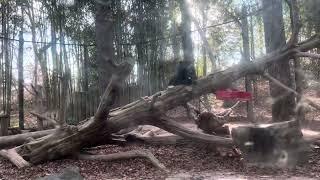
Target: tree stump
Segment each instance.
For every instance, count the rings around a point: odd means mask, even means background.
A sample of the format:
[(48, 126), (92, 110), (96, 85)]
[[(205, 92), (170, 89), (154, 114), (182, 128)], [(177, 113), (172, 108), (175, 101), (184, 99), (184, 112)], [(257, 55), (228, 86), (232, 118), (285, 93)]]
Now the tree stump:
[(233, 129), (231, 133), (234, 143), (239, 147), (245, 158), (250, 163), (258, 165), (268, 166), (289, 167), (293, 167), (297, 164), (306, 160), (306, 153), (308, 150), (308, 144), (304, 141), (303, 136), (297, 121), (293, 120), (294, 121), (289, 121), (271, 124), (259, 125), (243, 126)]

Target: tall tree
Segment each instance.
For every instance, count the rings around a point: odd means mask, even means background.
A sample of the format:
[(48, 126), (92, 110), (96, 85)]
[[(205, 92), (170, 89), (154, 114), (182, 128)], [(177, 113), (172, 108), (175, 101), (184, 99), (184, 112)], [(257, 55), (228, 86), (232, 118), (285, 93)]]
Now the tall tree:
[(96, 59), (98, 67), (98, 73), (99, 91), (102, 92), (108, 84), (110, 78), (113, 73), (114, 69), (112, 65), (113, 63), (114, 52), (113, 41), (113, 23), (114, 25), (113, 13), (112, 2), (108, 1), (107, 3), (103, 3), (99, 1), (96, 1), (96, 15), (95, 13), (96, 22), (95, 26), (96, 32), (96, 51), (97, 55)]
[[(48, 72), (48, 68), (46, 59), (44, 57), (44, 53), (49, 47), (50, 49), (51, 44), (48, 44), (40, 48), (37, 43), (37, 34), (36, 27), (37, 29), (37, 24), (34, 11), (34, 5), (32, 1), (31, 1), (27, 4), (28, 6), (26, 10), (26, 13), (29, 19), (31, 25), (30, 28), (31, 28), (32, 40), (33, 49), (35, 57), (35, 64), (39, 63), (42, 75), (42, 81), (44, 88), (44, 93), (45, 97), (41, 100), (43, 105), (46, 109), (48, 107), (49, 99), (48, 99), (50, 92), (49, 79)], [(36, 70), (35, 73), (37, 73)], [(34, 85), (37, 86), (37, 84)]]
[(18, 92), (19, 116), (19, 127), (20, 129), (24, 129), (24, 88), (23, 67), (23, 49), (24, 45), (23, 32), (23, 22), (21, 26), (21, 30), (19, 33), (19, 43), (18, 62)]
[(4, 60), (3, 62), (5, 67), (3, 72), (2, 73), (4, 83), (2, 84), (3, 88), (3, 98), (2, 96), (3, 102), (3, 108), (5, 115), (9, 117), (10, 118), (2, 118), (1, 122), (1, 130), (0, 135), (7, 135), (8, 133), (8, 127), (10, 124), (10, 120), (11, 100), (11, 80), (10, 75), (9, 48), (9, 41), (8, 43), (9, 35), (8, 31), (9, 17), (9, 12), (8, 10), (9, 6), (7, 1), (5, 1), (1, 3), (1, 8), (2, 14), (1, 12), (2, 18), (2, 33), (4, 37), (2, 43), (2, 57)]
[(172, 46), (173, 56), (174, 61), (177, 61), (180, 57), (180, 52), (179, 54), (180, 46), (180, 42), (177, 37), (176, 35), (177, 33), (177, 29), (176, 14), (175, 7), (176, 9), (176, 1), (169, 1), (171, 20), (171, 32), (173, 35), (171, 39)]
[[(286, 41), (285, 36), (283, 16), (282, 9), (282, 0), (270, 0), (266, 1), (262, 1), (264, 11), (263, 12), (263, 19), (265, 35), (265, 43), (267, 53), (277, 50), (285, 45)], [(294, 114), (295, 100), (293, 95), (282, 88), (276, 85), (272, 82), (269, 82), (271, 95), (274, 99), (272, 106), (272, 117), (274, 122), (281, 121), (285, 121), (289, 120)], [(287, 60), (278, 62), (271, 64), (268, 70), (271, 75), (289, 87), (293, 87), (293, 78), (290, 72), (289, 59)]]
[[(248, 12), (247, 11), (247, 6), (245, 5), (242, 6), (242, 10), (241, 31), (243, 32), (241, 32), (243, 44), (243, 62), (245, 63), (250, 62), (250, 52), (249, 33), (249, 28), (247, 16)], [(251, 100), (247, 102), (247, 117), (250, 122), (254, 121), (253, 103)], [(252, 82), (250, 76), (246, 76), (245, 79), (245, 85), (246, 91), (252, 93)]]
[(194, 58), (193, 45), (191, 35), (191, 16), (189, 11), (188, 4), (186, 1), (187, 0), (180, 0), (180, 8), (182, 20), (181, 25), (182, 43), (183, 53), (184, 57), (184, 61), (194, 62)]

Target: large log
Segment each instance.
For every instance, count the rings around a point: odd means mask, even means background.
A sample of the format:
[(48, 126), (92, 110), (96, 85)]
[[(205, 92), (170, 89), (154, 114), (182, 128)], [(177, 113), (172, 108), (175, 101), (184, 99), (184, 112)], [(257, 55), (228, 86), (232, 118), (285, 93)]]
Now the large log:
[(296, 52), (304, 52), (320, 45), (320, 36), (318, 35), (310, 39), (299, 44), (295, 47), (287, 47), (267, 55), (253, 62), (237, 65), (226, 70), (209, 75), (199, 80), (192, 86), (176, 86), (160, 92), (148, 98), (144, 98), (124, 106), (113, 110), (111, 108), (118, 93), (119, 83), (130, 71), (128, 65), (124, 65), (114, 72), (123, 73), (114, 76), (115, 78), (111, 80), (105, 92), (96, 114), (88, 121), (84, 124), (77, 126), (68, 126), (62, 127), (51, 135), (22, 145), (14, 149), (17, 153), (32, 164), (35, 164), (63, 157), (77, 152), (83, 147), (97, 144), (102, 140), (106, 141), (115, 133), (122, 129), (140, 125), (153, 125), (163, 129), (174, 134), (196, 141), (209, 143), (215, 145), (229, 147), (233, 146), (233, 142), (231, 138), (226, 138), (194, 132), (185, 128), (164, 115), (166, 111), (186, 103), (194, 98), (228, 87), (230, 83), (250, 73), (261, 73), (270, 62), (284, 60), (294, 56)]

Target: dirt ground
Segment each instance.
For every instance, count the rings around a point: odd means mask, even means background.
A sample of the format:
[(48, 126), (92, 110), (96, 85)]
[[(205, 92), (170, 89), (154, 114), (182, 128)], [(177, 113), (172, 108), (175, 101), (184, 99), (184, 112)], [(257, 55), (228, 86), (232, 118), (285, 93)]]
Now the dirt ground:
[[(309, 159), (307, 163), (292, 169), (284, 169), (262, 168), (248, 166), (240, 157), (234, 156), (224, 156), (218, 155), (205, 148), (190, 146), (164, 145), (130, 144), (124, 146), (107, 145), (94, 148), (91, 152), (98, 154), (107, 154), (138, 149), (150, 150), (170, 171), (170, 173), (166, 173), (154, 167), (151, 163), (144, 159), (139, 158), (127, 160), (122, 160), (109, 162), (66, 159), (49, 162), (24, 169), (18, 170), (8, 161), (0, 158), (0, 180), (28, 179), (32, 179), (61, 171), (63, 169), (70, 166), (76, 166), (80, 168), (80, 174), (89, 180), (110, 179), (184, 179), (196, 180), (207, 179), (233, 179), (289, 179), (293, 180), (308, 179), (320, 179), (320, 147), (313, 147), (308, 155)], [(261, 85), (262, 89), (255, 110), (258, 122), (270, 122), (271, 118), (270, 113), (270, 108), (271, 104), (266, 91)], [(313, 109), (307, 113), (304, 134), (318, 133), (320, 130), (320, 113)], [(185, 112), (179, 109), (171, 112), (172, 116), (183, 121)], [(315, 97), (315, 92), (310, 90), (305, 93), (307, 97), (320, 104), (320, 98)], [(220, 102), (216, 100), (212, 110), (216, 112), (222, 111)], [(233, 114), (238, 115), (243, 114), (244, 105), (238, 108)], [(185, 121), (185, 125), (196, 130), (195, 126), (190, 123), (192, 122)]]
[(64, 167), (75, 166), (80, 167), (80, 172), (87, 180), (120, 179), (200, 179), (288, 179), (320, 179), (320, 149), (314, 149), (310, 155), (309, 162), (303, 166), (292, 169), (279, 169), (247, 167), (239, 157), (223, 157), (215, 155), (203, 149), (193, 147), (163, 146), (137, 145), (134, 144), (123, 147), (115, 146), (102, 146), (97, 150), (93, 151), (100, 154), (113, 153), (123, 151), (128, 151), (134, 149), (149, 149), (171, 172), (167, 174), (156, 168), (150, 163), (144, 159), (118, 160), (120, 161), (107, 162), (76, 160), (67, 159), (50, 162), (20, 170), (18, 170), (9, 162), (5, 160), (0, 160), (0, 179), (12, 180), (13, 179), (32, 179), (61, 171)]

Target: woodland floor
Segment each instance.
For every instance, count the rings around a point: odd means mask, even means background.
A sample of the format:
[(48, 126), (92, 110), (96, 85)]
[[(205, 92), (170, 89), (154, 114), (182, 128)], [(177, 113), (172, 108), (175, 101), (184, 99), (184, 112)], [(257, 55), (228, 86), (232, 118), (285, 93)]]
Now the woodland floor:
[[(0, 158), (0, 180), (28, 179), (32, 179), (54, 173), (59, 172), (63, 169), (70, 166), (76, 166), (80, 168), (80, 172), (87, 180), (112, 179), (188, 179), (192, 180), (199, 179), (265, 179), (320, 179), (320, 148), (313, 148), (309, 156), (308, 163), (293, 169), (282, 169), (260, 168), (248, 166), (238, 157), (217, 155), (205, 148), (189, 146), (161, 145), (163, 146), (135, 144), (129, 144), (125, 146), (117, 146), (113, 145), (101, 146), (92, 149), (91, 152), (99, 154), (106, 154), (137, 149), (146, 149), (151, 151), (171, 172), (167, 174), (156, 168), (145, 159), (140, 159), (122, 160), (110, 162), (106, 162), (64, 159), (46, 163), (20, 170), (18, 170), (8, 161)], [(264, 85), (260, 85), (261, 89), (255, 111), (259, 122), (269, 122), (271, 117), (270, 114), (271, 101), (267, 99), (268, 93)], [(307, 113), (307, 119), (304, 131), (305, 134), (311, 135), (320, 131), (320, 113), (313, 110)], [(184, 120), (184, 111), (180, 108), (169, 113), (179, 121), (183, 121), (185, 125), (196, 130), (195, 126), (190, 121)], [(310, 90), (305, 94), (320, 105), (320, 98), (316, 98), (314, 91)], [(243, 115), (244, 106), (238, 108), (233, 115)], [(217, 107), (221, 106), (221, 102), (215, 100), (214, 109), (215, 112), (221, 111)], [(157, 134), (166, 133), (158, 130)], [(145, 127), (146, 130), (151, 127)]]

